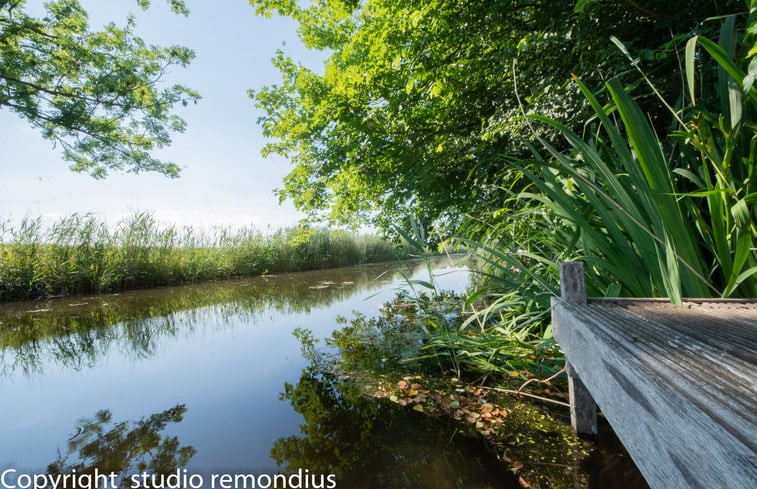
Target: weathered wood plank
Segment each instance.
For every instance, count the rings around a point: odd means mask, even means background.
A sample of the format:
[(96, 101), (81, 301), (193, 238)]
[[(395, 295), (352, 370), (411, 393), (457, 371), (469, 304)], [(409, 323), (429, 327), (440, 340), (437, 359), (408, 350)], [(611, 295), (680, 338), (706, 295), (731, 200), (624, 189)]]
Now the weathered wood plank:
[[(579, 435), (585, 437), (594, 437), (598, 434), (597, 421), (597, 407), (591, 395), (575, 370), (566, 360), (566, 370), (568, 377), (570, 412), (571, 424), (574, 431)], [(564, 262), (559, 264), (561, 295), (562, 300), (568, 303), (580, 305), (585, 305), (587, 301), (585, 286), (583, 263), (579, 262)], [(559, 324), (553, 320), (554, 328), (559, 328)]]
[[(756, 362), (737, 358), (721, 348), (722, 343), (710, 337), (698, 337), (681, 334), (670, 328), (670, 324), (650, 320), (649, 315), (639, 316), (630, 313), (623, 308), (595, 304), (584, 312), (595, 317), (596, 321), (606, 323), (605, 331), (622, 344), (629, 345), (630, 354), (661, 378), (673, 389), (677, 390), (715, 418), (719, 418), (726, 428), (731, 427), (739, 417), (745, 422), (732, 427), (735, 431), (745, 433), (749, 428), (754, 429), (754, 418), (757, 411), (755, 368)], [(757, 336), (757, 318), (752, 329), (741, 337), (733, 337), (727, 333), (727, 327), (722, 328), (722, 335), (735, 342)]]
[(585, 286), (584, 270), (583, 263), (579, 262), (559, 262), (558, 269), (560, 280), (561, 299), (567, 303), (584, 305), (587, 304), (587, 298)]
[(597, 406), (589, 391), (583, 383), (579, 376), (572, 367), (570, 363), (566, 362), (566, 366), (568, 378), (570, 414), (572, 428), (577, 435), (584, 437), (593, 438), (598, 435), (597, 412)]
[[(553, 302), (553, 318), (556, 325), (555, 335), (572, 366), (578, 373), (650, 485), (655, 488), (710, 488), (719, 487), (752, 488), (757, 480), (757, 456), (754, 451), (757, 438), (757, 369), (748, 353), (741, 358), (732, 355), (706, 326), (698, 330), (678, 319), (668, 320), (666, 312), (656, 317), (645, 317), (621, 308), (573, 305), (555, 298)], [(750, 342), (755, 331), (754, 313), (735, 314), (738, 325), (731, 330), (723, 331), (727, 326), (720, 324), (722, 338), (728, 343), (738, 340), (740, 334), (745, 342)]]

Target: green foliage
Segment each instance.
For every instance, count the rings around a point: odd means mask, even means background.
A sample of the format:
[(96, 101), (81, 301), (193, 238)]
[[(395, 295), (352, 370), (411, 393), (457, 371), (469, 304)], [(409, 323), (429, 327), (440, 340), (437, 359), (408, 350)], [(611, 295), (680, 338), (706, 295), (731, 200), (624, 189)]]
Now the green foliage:
[[(25, 1), (0, 1), (0, 107), (8, 108), (40, 130), (43, 136), (62, 148), (63, 157), (71, 163), (71, 169), (101, 178), (114, 169), (132, 172), (155, 171), (173, 177), (178, 176), (179, 166), (152, 157), (150, 153), (169, 144), (171, 132), (183, 132), (186, 123), (172, 111), (177, 104), (196, 103), (200, 96), (193, 90), (179, 84), (161, 89), (160, 81), (173, 66), (186, 67), (195, 55), (190, 49), (179, 46), (160, 47), (148, 45), (134, 34), (134, 21), (130, 17), (123, 28), (110, 23), (101, 31), (89, 30), (87, 13), (76, 0), (57, 0), (46, 3), (44, 18), (35, 18), (25, 12)], [(186, 15), (188, 11), (181, 0), (170, 0), (173, 11)], [(150, 1), (140, 0), (140, 6), (146, 8)]]
[(701, 256), (697, 253), (694, 235), (688, 217), (676, 199), (672, 173), (668, 168), (661, 145), (638, 108), (616, 80), (607, 86), (626, 129), (626, 139), (612, 122), (593, 96), (584, 88), (586, 95), (595, 107), (608, 139), (586, 142), (563, 126), (539, 116), (533, 118), (558, 127), (576, 151), (570, 155), (561, 154), (546, 142), (541, 142), (555, 160), (554, 164), (547, 163), (539, 176), (527, 173), (539, 191), (538, 198), (568, 226), (563, 229), (563, 241), (578, 246), (578, 253), (592, 271), (591, 285), (605, 292), (613, 283), (620, 286), (620, 293), (638, 297), (666, 295), (678, 303), (683, 295), (699, 297), (708, 295), (706, 270)]
[(503, 207), (466, 223), (470, 238), (461, 241), (475, 249), (484, 264), (481, 285), (467, 302), (482, 304), (464, 325), (482, 324), (481, 344), (487, 340), (486, 328), (505, 336), (519, 335), (525, 347), (521, 354), (528, 357), (530, 348), (554, 348), (549, 321), (550, 298), (559, 294), (557, 270), (558, 261), (582, 260), (586, 265), (587, 292), (592, 296), (668, 297), (676, 303), (684, 297), (757, 297), (757, 194), (755, 170), (757, 139), (755, 73), (757, 2), (753, 2), (748, 16), (736, 15), (725, 18), (716, 43), (701, 35), (692, 37), (685, 49), (686, 94), (690, 102), (677, 109), (667, 102), (624, 44), (615, 41), (638, 69), (645, 84), (673, 121), (663, 133), (639, 103), (641, 87), (626, 88), (616, 77), (604, 86), (608, 99), (606, 106), (581, 80), (576, 82), (594, 113), (581, 136), (561, 121), (531, 112), (523, 119), (547, 125), (564, 139), (560, 144), (543, 137), (544, 132), (533, 131), (543, 152), (531, 147), (532, 159), (513, 162), (504, 180), (512, 183), (499, 189), (505, 197)]
[[(700, 18), (736, 11), (740, 1), (717, 2), (681, 0), (638, 8), (641, 3), (618, 0), (583, 2), (576, 12), (574, 2), (493, 0), (482, 2), (447, 0), (397, 2), (393, 0), (295, 2), (288, 0), (252, 0), (258, 14), (290, 16), (299, 22), (301, 37), (307, 46), (331, 52), (322, 75), (310, 70), (279, 51), (273, 61), (283, 75), (283, 83), (250, 93), (264, 113), (259, 122), (265, 135), (274, 139), (263, 152), (284, 155), (295, 164), (278, 195), (292, 200), (298, 208), (334, 222), (369, 220), (388, 230), (393, 225), (408, 228), (411, 214), (429, 229), (436, 226), (445, 237), (459, 225), (463, 215), (485, 216), (505, 204), (499, 186), (512, 184), (503, 168), (528, 154), (525, 143), (530, 135), (514, 93), (513, 60), (518, 59), (520, 88), (526, 108), (561, 121), (574, 130), (580, 128), (590, 108), (569, 78), (579, 72), (591, 89), (601, 88), (604, 79), (629, 69), (607, 41), (613, 34), (644, 55), (655, 82), (666, 95), (673, 92), (680, 80), (675, 71), (676, 42), (692, 33), (708, 33)], [(643, 99), (643, 108), (654, 114), (656, 129), (667, 123), (655, 98)], [(544, 130), (543, 135), (555, 135), (555, 130)]]
[(0, 301), (45, 297), (51, 295), (103, 292), (195, 282), (205, 280), (336, 267), (369, 262), (387, 261), (406, 256), (408, 252), (374, 236), (350, 234), (344, 231), (300, 226), (278, 230), (268, 236), (252, 228), (238, 229), (216, 228), (212, 234), (198, 233), (190, 228), (178, 229), (173, 226), (163, 227), (148, 213), (138, 213), (120, 221), (111, 229), (91, 215), (77, 214), (64, 218), (47, 229), (40, 219), (25, 218), (16, 226), (0, 223)]
[[(414, 373), (433, 371), (445, 376), (451, 375), (457, 378), (471, 378), (476, 375), (513, 377), (548, 376), (560, 370), (564, 364), (554, 342), (540, 340), (526, 327), (513, 329), (496, 322), (484, 323), (474, 320), (465, 299), (438, 291), (431, 294), (401, 294), (382, 308), (380, 317), (368, 319), (357, 315), (341, 331), (334, 334), (334, 342), (340, 349), (344, 363), (348, 365), (353, 355), (358, 356), (365, 367), (367, 358), (375, 358), (374, 364), (404, 365)], [(357, 337), (362, 343), (353, 343)]]
[[(549, 330), (538, 331), (545, 302), (548, 310), (549, 298), (537, 286), (531, 288), (539, 290), (534, 296), (541, 299), (537, 304), (527, 303), (521, 286), (527, 281), (520, 273), (514, 274), (519, 280), (518, 286), (510, 288), (511, 293), (498, 298), (491, 303), (483, 305), (479, 299), (484, 289), (460, 297), (447, 293), (438, 287), (428, 255), (424, 255), (425, 232), (415, 219), (411, 217), (412, 233), (396, 230), (419, 255), (426, 256), (428, 280), (405, 279), (409, 290), (401, 292), (393, 302), (385, 305), (380, 318), (369, 320), (359, 316), (354, 319), (350, 331), (358, 330), (371, 337), (371, 343), (378, 343), (374, 338), (381, 337), (382, 343), (399, 344), (397, 336), (407, 335), (406, 344), (420, 343), (417, 353), (413, 353), (410, 358), (397, 358), (397, 352), (378, 351), (383, 357), (400, 361), (430, 361), (436, 364), (445, 375), (451, 373), (457, 378), (474, 374), (498, 374), (524, 378), (531, 375), (551, 375), (563, 368), (563, 361)], [(501, 282), (508, 272), (500, 263), (512, 261), (511, 257), (496, 250), (489, 251), (503, 261), (483, 257), (496, 272), (494, 276)], [(348, 358), (343, 348), (343, 357)]]
[[(562, 150), (544, 138), (536, 136), (547, 158), (533, 148), (534, 159), (518, 164), (518, 176), (531, 182), (516, 189), (504, 189), (508, 203), (490, 223), (486, 219), (469, 223), (490, 236), (489, 242), (468, 240), (487, 264), (485, 287), (476, 293), (487, 304), (476, 316), (483, 322), (495, 321), (507, 329), (538, 334), (547, 342), (551, 336), (548, 325), (549, 297), (558, 294), (556, 269), (558, 261), (581, 260), (586, 263), (587, 292), (593, 296), (668, 297), (676, 303), (683, 297), (757, 297), (757, 219), (755, 169), (757, 138), (753, 79), (748, 76), (755, 54), (755, 1), (743, 27), (745, 16), (731, 16), (724, 20), (717, 43), (695, 35), (686, 46), (686, 74), (690, 104), (677, 110), (661, 99), (674, 123), (663, 137), (658, 137), (653, 123), (643, 112), (632, 93), (615, 78), (605, 85), (609, 100), (606, 106), (581, 81), (576, 81), (595, 113), (583, 137), (559, 122), (539, 114), (530, 114), (527, 119), (551, 126), (563, 137), (568, 149)], [(651, 92), (662, 99), (661, 93), (651, 84)], [(652, 81), (642, 72), (647, 84)]]
[[(757, 94), (752, 86), (744, 86), (745, 74), (733, 49), (755, 45), (735, 40), (751, 38), (747, 31), (735, 32), (735, 17), (728, 17), (721, 31), (721, 44), (733, 43), (731, 54), (704, 37), (693, 37), (687, 49), (689, 92), (694, 100), (694, 43), (700, 43), (713, 57), (727, 88), (714, 97), (705, 95), (700, 101), (673, 115), (681, 125), (661, 141), (636, 103), (617, 80), (610, 81), (606, 86), (612, 99), (610, 107), (603, 107), (584, 85), (579, 85), (594, 109), (601, 130), (588, 142), (557, 122), (537, 115), (530, 118), (555, 126), (573, 148), (570, 153), (559, 152), (546, 141), (540, 141), (551, 156), (538, 176), (525, 171), (540, 192), (530, 197), (541, 202), (564, 223), (562, 241), (573, 246), (568, 252), (585, 261), (590, 271), (589, 287), (603, 295), (615, 287), (614, 293), (639, 297), (664, 295), (679, 303), (682, 297), (731, 296), (753, 297), (757, 291), (757, 252), (753, 241), (757, 238), (756, 185), (754, 171), (756, 132), (755, 122)], [(613, 112), (621, 118), (622, 126), (611, 119), (607, 112)], [(703, 61), (703, 69), (713, 69), (711, 62)]]
[[(754, 84), (757, 73), (757, 2), (752, 0), (746, 24), (741, 30), (737, 30), (735, 16), (728, 17), (721, 27), (719, 44), (699, 35), (688, 41), (686, 52), (686, 73), (689, 93), (692, 104), (685, 115), (686, 119), (680, 130), (673, 134), (683, 147), (685, 161), (701, 163), (674, 170), (692, 187), (683, 195), (699, 233), (702, 246), (712, 258), (711, 272), (722, 296), (757, 297), (757, 176), (754, 171), (757, 158), (757, 89)], [(698, 89), (698, 83), (707, 83), (702, 72), (713, 67), (711, 62), (697, 61), (696, 44), (701, 45), (717, 64), (718, 81), (717, 90)]]

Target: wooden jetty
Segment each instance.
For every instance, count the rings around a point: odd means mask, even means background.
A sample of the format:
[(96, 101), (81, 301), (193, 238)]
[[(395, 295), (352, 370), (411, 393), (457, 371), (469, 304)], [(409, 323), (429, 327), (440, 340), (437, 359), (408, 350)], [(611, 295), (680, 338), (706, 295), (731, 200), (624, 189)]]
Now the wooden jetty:
[(596, 403), (624, 445), (652, 489), (699, 488), (757, 489), (757, 300), (730, 300), (718, 299), (686, 300), (679, 307), (666, 300), (644, 299), (594, 299), (586, 297), (582, 263), (560, 263), (561, 297), (552, 300), (552, 313), (555, 336), (565, 354), (568, 365), (572, 424), (579, 435), (596, 435)]

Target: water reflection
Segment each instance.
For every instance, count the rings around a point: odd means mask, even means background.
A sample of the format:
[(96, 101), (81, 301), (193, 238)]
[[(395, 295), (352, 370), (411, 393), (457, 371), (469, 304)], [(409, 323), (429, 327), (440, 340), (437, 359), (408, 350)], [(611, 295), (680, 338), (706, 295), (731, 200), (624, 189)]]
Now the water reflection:
[[(300, 435), (279, 438), (273, 445), (271, 455), (281, 467), (290, 472), (306, 466), (312, 472), (335, 474), (340, 488), (392, 488), (396, 489), (425, 488), (443, 489), (464, 488), (513, 488), (520, 487), (513, 475), (484, 445), (482, 439), (463, 435), (449, 425), (412, 410), (399, 408), (396, 404), (367, 395), (361, 384), (345, 378), (342, 362), (347, 355), (345, 350), (326, 352), (316, 347), (316, 339), (305, 329), (296, 333), (302, 344), (302, 354), (309, 362), (296, 384), (286, 383), (282, 396), (305, 421), (300, 427)], [(358, 351), (352, 350), (350, 354), (359, 357), (375, 348), (369, 347)], [(368, 354), (368, 363), (377, 368), (372, 355)]]
[(106, 409), (97, 412), (93, 418), (80, 420), (74, 434), (67, 440), (67, 449), (65, 454), (59, 454), (58, 458), (47, 466), (47, 472), (50, 476), (73, 474), (78, 478), (83, 474), (107, 474), (108, 481), (120, 481), (120, 487), (132, 487), (130, 476), (143, 473), (169, 476), (187, 465), (197, 451), (191, 446), (182, 446), (177, 436), (162, 434), (168, 424), (181, 422), (186, 411), (186, 406), (179, 404), (172, 408), (142, 418), (135, 422), (124, 421), (114, 422), (111, 411)]
[(46, 362), (51, 362), (67, 368), (79, 369), (92, 367), (114, 347), (129, 359), (149, 358), (154, 355), (162, 341), (180, 334), (191, 334), (197, 324), (216, 324), (223, 328), (226, 324), (244, 322), (252, 325), (270, 310), (286, 314), (307, 313), (314, 309), (326, 307), (377, 286), (377, 281), (389, 283), (401, 273), (410, 275), (423, 264), (409, 262), (401, 265), (395, 263), (261, 277), (195, 285), (62, 300), (39, 301), (5, 304), (0, 307), (0, 373), (7, 375), (15, 371), (40, 372)]
[(451, 428), (422, 414), (365, 396), (355, 385), (338, 379), (336, 375), (321, 371), (312, 366), (304, 370), (297, 384), (287, 384), (283, 396), (304, 419), (300, 435), (281, 438), (275, 442), (270, 455), (289, 472), (305, 466), (314, 472), (335, 474), (340, 488), (448, 489), (457, 488), (520, 488), (513, 476), (493, 454), (487, 452), (481, 441), (458, 434)]

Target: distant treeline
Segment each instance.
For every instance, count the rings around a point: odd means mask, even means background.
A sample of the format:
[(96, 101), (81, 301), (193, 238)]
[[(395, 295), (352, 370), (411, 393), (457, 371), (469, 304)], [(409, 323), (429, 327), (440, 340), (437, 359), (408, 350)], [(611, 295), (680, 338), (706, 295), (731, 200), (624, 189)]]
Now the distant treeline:
[(409, 257), (409, 248), (400, 248), (376, 236), (358, 235), (344, 231), (296, 226), (265, 234), (253, 228), (236, 229), (220, 228), (210, 232), (199, 232), (190, 227), (161, 226), (150, 213), (137, 213), (109, 228), (105, 222), (89, 214), (73, 214), (47, 226), (41, 218), (25, 218), (15, 225), (0, 222), (0, 301), (20, 300), (60, 295), (109, 292), (262, 274), (309, 270), (399, 259)]

